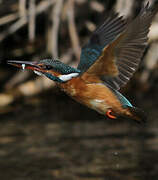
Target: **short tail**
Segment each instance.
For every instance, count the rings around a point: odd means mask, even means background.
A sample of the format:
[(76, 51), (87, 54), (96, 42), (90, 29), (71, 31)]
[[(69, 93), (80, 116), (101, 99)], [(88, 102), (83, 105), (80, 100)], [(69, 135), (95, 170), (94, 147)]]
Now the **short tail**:
[(146, 116), (145, 112), (140, 109), (136, 107), (128, 107), (129, 112), (130, 110), (131, 116), (129, 118), (136, 121), (136, 122), (141, 123), (145, 123), (147, 119), (147, 114)]

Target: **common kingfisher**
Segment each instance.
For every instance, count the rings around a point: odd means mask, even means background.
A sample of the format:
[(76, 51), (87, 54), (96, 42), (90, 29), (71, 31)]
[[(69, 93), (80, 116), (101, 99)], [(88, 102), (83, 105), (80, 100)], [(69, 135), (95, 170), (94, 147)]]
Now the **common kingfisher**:
[(139, 109), (133, 106), (118, 90), (127, 83), (134, 73), (138, 66), (147, 44), (148, 37), (147, 37), (152, 20), (158, 8), (151, 7), (148, 2), (141, 10), (134, 20), (128, 24), (124, 18), (116, 13), (114, 13), (107, 17), (103, 24), (94, 31), (87, 44), (82, 47), (80, 61), (78, 67), (74, 68), (67, 65), (58, 60), (52, 59), (46, 59), (34, 62), (10, 60), (7, 63), (23, 69), (30, 69), (39, 75), (43, 75), (56, 82), (60, 89), (77, 101), (102, 114), (109, 118), (114, 119), (124, 118), (136, 120), (137, 122), (141, 122), (145, 120), (144, 113)]

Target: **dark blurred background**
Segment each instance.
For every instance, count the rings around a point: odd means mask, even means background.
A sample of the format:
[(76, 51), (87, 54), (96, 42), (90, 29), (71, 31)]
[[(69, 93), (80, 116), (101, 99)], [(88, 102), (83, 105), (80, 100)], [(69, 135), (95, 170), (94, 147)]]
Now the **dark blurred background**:
[[(79, 61), (81, 48), (87, 41), (91, 34), (99, 24), (103, 22), (107, 14), (112, 11), (118, 12), (130, 20), (134, 18), (138, 13), (147, 0), (55, 0), (0, 0), (0, 180), (32, 180), (36, 179), (75, 180), (158, 180), (158, 66), (158, 15), (154, 18), (149, 35), (149, 42), (138, 70), (128, 84), (121, 91), (134, 105), (144, 110), (149, 115), (146, 124), (139, 124), (126, 120), (112, 121), (92, 110), (75, 102), (57, 88), (53, 82), (44, 77), (38, 77), (31, 72), (27, 71), (22, 71), (13, 67), (6, 65), (6, 60), (40, 60), (46, 58), (58, 58), (63, 62), (76, 67)], [(152, 5), (155, 0), (148, 0)]]

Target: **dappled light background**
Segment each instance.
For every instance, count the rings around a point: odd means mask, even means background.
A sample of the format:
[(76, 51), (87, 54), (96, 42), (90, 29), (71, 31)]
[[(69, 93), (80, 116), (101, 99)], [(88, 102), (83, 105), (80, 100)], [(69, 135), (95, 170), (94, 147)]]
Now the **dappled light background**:
[[(139, 124), (126, 120), (110, 120), (90, 109), (75, 102), (56, 87), (55, 83), (44, 77), (38, 76), (29, 71), (23, 71), (5, 64), (7, 60), (28, 60), (30, 61), (51, 58), (59, 59), (63, 62), (72, 66), (76, 67), (79, 61), (81, 49), (97, 26), (103, 22), (107, 14), (113, 11), (118, 12), (130, 20), (134, 18), (139, 12), (142, 6), (148, 2), (145, 0), (75, 0), (0, 0), (0, 179), (25, 179), (60, 179), (64, 180), (69, 179), (102, 180), (106, 179), (111, 180), (132, 180), (149, 179), (156, 180), (158, 176), (158, 76), (158, 14), (153, 20), (149, 35), (149, 42), (138, 70), (127, 85), (121, 89), (121, 92), (136, 106), (144, 110), (148, 116), (147, 124)], [(150, 4), (154, 3), (154, 0), (149, 0)]]

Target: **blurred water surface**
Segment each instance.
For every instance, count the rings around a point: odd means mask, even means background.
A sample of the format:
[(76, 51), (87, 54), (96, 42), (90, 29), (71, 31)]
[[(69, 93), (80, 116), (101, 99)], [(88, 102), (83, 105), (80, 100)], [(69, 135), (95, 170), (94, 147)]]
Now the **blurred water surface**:
[(75, 102), (65, 95), (57, 92), (48, 92), (38, 96), (25, 99), (15, 103), (12, 107), (12, 111), (0, 116), (0, 180), (28, 180), (43, 179), (48, 180), (50, 179), (63, 180), (131, 180), (150, 179), (157, 180), (158, 176), (158, 120), (157, 102), (152, 100), (149, 96), (138, 101), (140, 107), (144, 108), (148, 113), (149, 118), (147, 123), (143, 125), (123, 120), (117, 121), (108, 120), (97, 113)]

